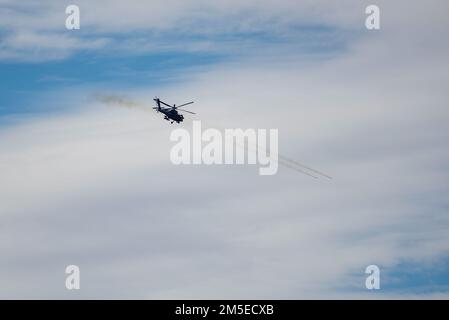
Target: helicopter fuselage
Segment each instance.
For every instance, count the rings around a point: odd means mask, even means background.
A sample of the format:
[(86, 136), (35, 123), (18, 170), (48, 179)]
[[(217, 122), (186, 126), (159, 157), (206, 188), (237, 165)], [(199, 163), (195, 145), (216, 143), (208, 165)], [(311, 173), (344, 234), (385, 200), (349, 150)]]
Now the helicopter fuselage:
[[(178, 112), (178, 107), (179, 108), (193, 103), (193, 101), (176, 106), (174, 103), (173, 106), (172, 106), (162, 101), (157, 97), (156, 96), (153, 100), (156, 102), (157, 106), (152, 108), (154, 109), (158, 112), (160, 112), (164, 114), (164, 119), (170, 121), (171, 121), (171, 123), (175, 122), (179, 123), (183, 121), (184, 117), (183, 115)], [(196, 113), (183, 109), (179, 109), (182, 112), (186, 112), (194, 114)]]
[(173, 109), (169, 109), (161, 108), (159, 111), (165, 115), (164, 119), (169, 121), (171, 120), (176, 122), (179, 123), (183, 121), (184, 117), (183, 115), (178, 113), (177, 110)]

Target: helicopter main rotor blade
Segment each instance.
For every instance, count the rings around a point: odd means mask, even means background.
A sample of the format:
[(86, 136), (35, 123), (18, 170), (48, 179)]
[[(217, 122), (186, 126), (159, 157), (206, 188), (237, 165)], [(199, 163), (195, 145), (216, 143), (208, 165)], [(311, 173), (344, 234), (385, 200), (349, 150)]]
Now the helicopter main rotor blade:
[(181, 105), (175, 107), (178, 108), (194, 103), (193, 101), (191, 102), (185, 103)]
[(160, 100), (158, 101), (168, 107), (172, 108), (174, 107)]
[(179, 109), (179, 111), (186, 112), (193, 114), (197, 114), (193, 112), (187, 110)]

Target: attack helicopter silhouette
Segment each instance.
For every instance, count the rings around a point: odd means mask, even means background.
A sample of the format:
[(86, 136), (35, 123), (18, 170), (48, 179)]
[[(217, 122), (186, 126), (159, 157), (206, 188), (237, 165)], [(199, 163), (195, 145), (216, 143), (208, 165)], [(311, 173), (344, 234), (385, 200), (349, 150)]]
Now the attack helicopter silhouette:
[[(176, 106), (174, 103), (173, 106), (172, 106), (167, 103), (164, 102), (157, 97), (156, 96), (153, 100), (156, 102), (157, 106), (152, 108), (154, 109), (158, 112), (160, 112), (164, 114), (164, 119), (168, 121), (171, 121), (171, 123), (175, 122), (179, 123), (183, 121), (184, 117), (183, 115), (178, 112), (186, 112), (188, 113), (195, 114), (195, 113), (187, 110), (179, 109), (180, 108), (187, 105), (194, 103), (193, 101)], [(160, 106), (163, 105), (165, 106)]]

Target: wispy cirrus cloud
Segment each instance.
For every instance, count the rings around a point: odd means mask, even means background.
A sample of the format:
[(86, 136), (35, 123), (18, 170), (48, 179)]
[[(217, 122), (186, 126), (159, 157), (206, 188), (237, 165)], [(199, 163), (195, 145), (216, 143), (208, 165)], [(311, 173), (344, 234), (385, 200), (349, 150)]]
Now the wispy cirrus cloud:
[[(335, 34), (326, 36), (326, 30), (341, 30), (354, 28), (354, 21), (350, 22), (351, 13), (349, 3), (342, 3), (338, 6), (321, 4), (313, 2), (293, 3), (287, 1), (279, 3), (268, 1), (262, 4), (252, 1), (243, 3), (235, 1), (225, 3), (212, 3), (200, 0), (192, 1), (155, 2), (144, 4), (138, 1), (123, 2), (119, 1), (97, 2), (79, 1), (75, 4), (80, 7), (82, 25), (81, 30), (65, 30), (65, 5), (59, 1), (35, 2), (22, 3), (3, 1), (0, 10), (0, 29), (3, 35), (0, 48), (0, 58), (9, 60), (36, 61), (43, 61), (66, 58), (86, 49), (95, 49), (104, 52), (108, 51), (107, 43), (113, 41), (115, 49), (127, 53), (141, 53), (168, 51), (189, 52), (226, 52), (234, 54), (240, 52), (260, 50), (273, 40), (273, 48), (297, 41), (297, 48), (317, 45), (316, 34), (321, 31), (325, 37), (320, 44), (329, 43)], [(346, 19), (338, 16), (346, 12)], [(332, 16), (336, 19), (327, 19)]]
[[(348, 298), (447, 297), (447, 288), (399, 281), (401, 276), (417, 273), (424, 279), (427, 270), (439, 269), (449, 254), (447, 200), (449, 156), (446, 145), (448, 128), (446, 55), (449, 47), (441, 41), (447, 27), (442, 1), (428, 3), (382, 2), (382, 29), (375, 32), (364, 31), (362, 2), (347, 1), (332, 5), (319, 1), (266, 2), (255, 9), (255, 2), (213, 4), (183, 1), (178, 7), (155, 3), (152, 9), (128, 1), (126, 7), (114, 1), (108, 6), (81, 4), (87, 11), (83, 22), (91, 39), (98, 37), (112, 38), (96, 52), (118, 50), (125, 43), (131, 58), (114, 76), (127, 81), (108, 82), (101, 89), (120, 93), (146, 105), (155, 94), (177, 102), (193, 98), (196, 111), (206, 126), (280, 128), (280, 152), (332, 174), (332, 181), (310, 179), (282, 167), (273, 177), (259, 177), (254, 167), (176, 167), (168, 163), (171, 126), (152, 113), (141, 110), (122, 110), (81, 99), (96, 90), (88, 72), (77, 75), (88, 84), (71, 90), (59, 87), (56, 101), (63, 112), (58, 115), (38, 114), (0, 129), (1, 218), (0, 251), (3, 258), (0, 263), (1, 297), (194, 298)], [(176, 30), (211, 43), (210, 47), (197, 49), (204, 53), (225, 38), (236, 53), (239, 46), (249, 53), (230, 60), (213, 60), (207, 67), (184, 73), (203, 59), (178, 59), (174, 68), (164, 59), (148, 60), (131, 67), (135, 52), (155, 38), (143, 36), (146, 30), (174, 36), (166, 44), (177, 48)], [(82, 291), (73, 293), (64, 289), (62, 278), (66, 264), (79, 264), (82, 271)], [(381, 266), (382, 288), (379, 292), (366, 292), (364, 268), (373, 263)], [(133, 71), (152, 73), (147, 67), (159, 64), (172, 78), (163, 84), (144, 81)], [(43, 10), (47, 32), (54, 32), (51, 21), (59, 21), (59, 10)], [(348, 32), (343, 50), (332, 51), (326, 44)], [(324, 43), (308, 55), (297, 43), (309, 39), (308, 44)], [(116, 64), (98, 64), (89, 71), (100, 74)], [(123, 35), (135, 32), (139, 36), (128, 40)], [(36, 104), (48, 105), (48, 99), (37, 99)], [(8, 28), (20, 28), (10, 20)], [(280, 40), (282, 50), (273, 49)], [(75, 61), (67, 54), (67, 64)]]
[(0, 47), (0, 59), (8, 60), (33, 61), (60, 60), (66, 58), (70, 55), (81, 50), (93, 50), (103, 48), (110, 42), (110, 39), (104, 38), (99, 38), (91, 40), (79, 38), (61, 34), (49, 34), (25, 31), (20, 31), (3, 37)]

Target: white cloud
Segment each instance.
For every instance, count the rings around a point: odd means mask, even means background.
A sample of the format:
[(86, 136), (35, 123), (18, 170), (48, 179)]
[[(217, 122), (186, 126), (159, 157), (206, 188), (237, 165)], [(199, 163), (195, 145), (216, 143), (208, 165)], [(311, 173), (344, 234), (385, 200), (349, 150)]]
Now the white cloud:
[(99, 38), (91, 40), (74, 37), (66, 34), (44, 33), (39, 33), (32, 31), (21, 31), (4, 37), (0, 45), (0, 58), (5, 59), (11, 59), (23, 61), (39, 61), (63, 59), (74, 53), (84, 49), (95, 49), (104, 48), (107, 44), (111, 42), (108, 38)]
[[(118, 110), (90, 105), (82, 112), (49, 119), (33, 119), (22, 124), (3, 128), (0, 134), (1, 219), (0, 254), (5, 258), (0, 263), (0, 297), (55, 297), (240, 298), (345, 298), (350, 297), (373, 298), (363, 294), (364, 268), (372, 262), (387, 270), (402, 261), (431, 262), (447, 255), (449, 249), (447, 205), (443, 196), (448, 192), (448, 131), (446, 47), (441, 41), (445, 24), (438, 13), (430, 17), (426, 4), (413, 4), (407, 15), (400, 5), (389, 5), (383, 14), (384, 27), (380, 33), (366, 33), (339, 56), (323, 61), (305, 61), (294, 53), (273, 59), (267, 64), (257, 59), (223, 65), (197, 75), (188, 81), (157, 89), (157, 95), (179, 102), (194, 96), (196, 111), (205, 124), (229, 127), (280, 128), (280, 153), (332, 174), (333, 181), (315, 180), (281, 167), (278, 176), (258, 177), (256, 167), (174, 167), (168, 162), (170, 125), (157, 115), (136, 110)], [(64, 267), (69, 264), (81, 266), (81, 292), (75, 293), (63, 289)], [(144, 88), (127, 94), (141, 101), (152, 101), (156, 88)], [(380, 290), (381, 297), (398, 297), (395, 293)], [(419, 25), (407, 24), (417, 17), (427, 22)], [(342, 12), (329, 21), (344, 21)], [(215, 7), (217, 11), (231, 12), (229, 7)], [(429, 296), (436, 298), (448, 295), (436, 292)], [(415, 38), (403, 38), (412, 29)], [(182, 10), (173, 12), (173, 21)], [(286, 2), (285, 8), (297, 7)]]
[[(4, 35), (0, 48), (0, 58), (6, 60), (30, 60), (34, 61), (60, 59), (65, 58), (85, 48), (105, 49), (104, 40), (114, 36), (124, 38), (114, 44), (115, 50), (126, 50), (139, 53), (173, 49), (179, 51), (216, 51), (254, 50), (261, 45), (248, 47), (241, 41), (221, 41), (227, 35), (258, 33), (283, 38), (293, 34), (305, 27), (325, 26), (338, 29), (354, 29), (360, 25), (363, 9), (360, 4), (354, 5), (354, 1), (341, 1), (337, 4), (330, 4), (324, 1), (244, 1), (211, 2), (202, 0), (184, 1), (152, 1), (147, 3), (132, 1), (77, 1), (81, 14), (81, 30), (67, 30), (64, 24), (66, 17), (64, 4), (59, 1), (31, 1), (24, 3), (4, 1), (0, 10), (0, 29)], [(16, 48), (24, 42), (25, 47)], [(174, 35), (178, 39), (170, 40)]]

